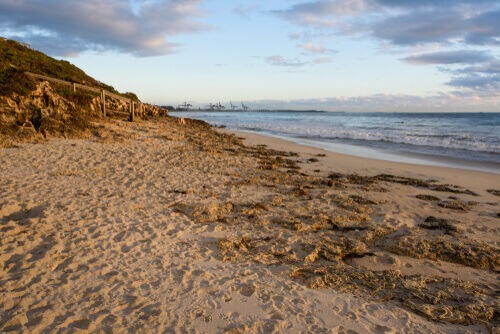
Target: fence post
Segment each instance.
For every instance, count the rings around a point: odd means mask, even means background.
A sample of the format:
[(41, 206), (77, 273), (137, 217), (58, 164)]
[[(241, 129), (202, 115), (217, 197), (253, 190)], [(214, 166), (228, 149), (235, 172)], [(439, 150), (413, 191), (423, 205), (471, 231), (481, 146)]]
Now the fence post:
[(132, 101), (130, 101), (130, 121), (133, 122), (134, 122), (135, 118), (134, 102)]
[(102, 108), (103, 116), (106, 117), (106, 113), (105, 98), (105, 91), (103, 90), (101, 90), (101, 96), (102, 104)]
[(72, 85), (73, 87), (73, 91), (76, 92), (76, 84), (74, 83)]

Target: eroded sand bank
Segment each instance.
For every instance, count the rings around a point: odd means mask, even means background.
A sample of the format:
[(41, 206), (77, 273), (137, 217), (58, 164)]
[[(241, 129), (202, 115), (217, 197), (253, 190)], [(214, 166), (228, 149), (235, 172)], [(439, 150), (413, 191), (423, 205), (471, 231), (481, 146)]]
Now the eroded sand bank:
[(253, 135), (243, 142), (236, 136), (218, 133), (198, 121), (180, 125), (174, 117), (146, 122), (131, 123), (111, 121), (95, 131), (93, 140), (54, 140), (0, 150), (0, 331), (172, 332), (247, 333), (293, 332), (330, 333), (400, 332), (415, 333), (470, 333), (494, 331), (499, 327), (498, 277), (499, 263), (500, 175), (442, 168), (405, 165), (344, 156)]

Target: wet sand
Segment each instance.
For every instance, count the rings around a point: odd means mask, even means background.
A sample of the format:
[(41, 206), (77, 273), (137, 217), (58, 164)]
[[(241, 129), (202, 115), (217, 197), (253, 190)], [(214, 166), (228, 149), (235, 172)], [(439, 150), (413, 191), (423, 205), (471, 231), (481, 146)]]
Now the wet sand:
[(187, 120), (185, 125), (171, 117), (134, 123), (110, 121), (96, 129), (91, 140), (54, 139), (0, 150), (0, 332), (103, 332), (275, 333), (288, 332), (332, 333), (487, 333), (499, 330), (498, 273), (500, 262), (500, 175), (446, 168), (416, 166), (345, 156), (266, 137), (237, 133), (217, 132), (201, 122)]

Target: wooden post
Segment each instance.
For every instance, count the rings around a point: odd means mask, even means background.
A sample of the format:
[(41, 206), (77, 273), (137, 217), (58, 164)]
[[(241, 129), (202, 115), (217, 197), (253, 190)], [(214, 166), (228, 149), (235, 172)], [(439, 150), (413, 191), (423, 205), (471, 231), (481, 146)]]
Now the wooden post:
[(74, 83), (72, 85), (73, 87), (73, 91), (76, 92), (76, 84)]
[(101, 92), (102, 108), (103, 116), (106, 117), (106, 113), (105, 98), (105, 92), (103, 89)]
[(134, 102), (132, 101), (130, 101), (130, 121), (133, 122), (134, 122), (135, 118)]

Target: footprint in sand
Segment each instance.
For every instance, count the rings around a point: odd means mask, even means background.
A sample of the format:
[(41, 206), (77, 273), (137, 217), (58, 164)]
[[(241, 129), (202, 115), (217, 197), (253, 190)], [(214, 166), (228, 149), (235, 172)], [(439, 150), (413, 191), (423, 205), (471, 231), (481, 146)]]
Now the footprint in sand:
[(242, 285), (238, 287), (238, 292), (242, 295), (248, 297), (252, 296), (255, 292), (255, 288), (254, 284), (250, 284), (246, 285)]

